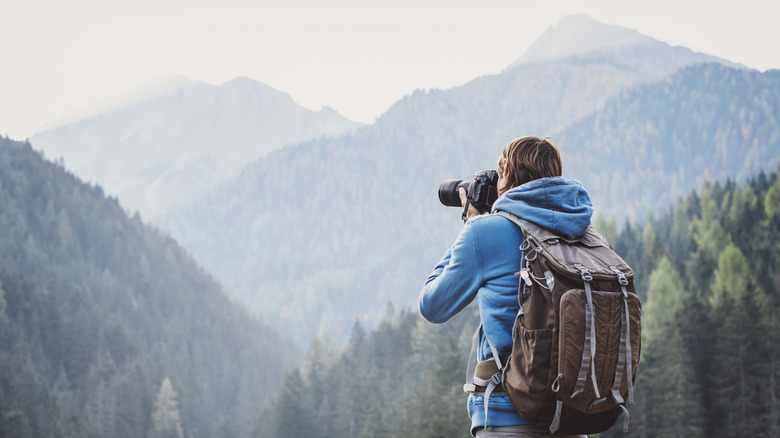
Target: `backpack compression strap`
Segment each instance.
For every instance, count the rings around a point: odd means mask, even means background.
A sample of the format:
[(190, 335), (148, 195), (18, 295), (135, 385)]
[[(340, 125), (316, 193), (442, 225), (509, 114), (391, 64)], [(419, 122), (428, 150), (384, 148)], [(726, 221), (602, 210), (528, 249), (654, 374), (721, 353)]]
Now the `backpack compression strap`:
[(571, 399), (583, 392), (588, 373), (590, 373), (593, 387), (596, 399), (592, 403), (594, 405), (604, 401), (600, 394), (596, 378), (595, 362), (596, 344), (596, 335), (594, 310), (590, 282), (593, 278), (587, 268), (579, 264), (573, 265), (580, 271), (583, 282), (586, 297), (585, 318), (585, 324), (586, 326), (582, 362), (576, 385), (571, 397)]
[[(621, 361), (624, 361), (624, 367), (617, 367), (622, 374), (623, 368), (626, 369), (628, 384), (628, 389), (627, 402), (630, 406), (634, 404), (634, 398), (632, 376), (632, 355), (630, 339), (630, 320), (628, 299), (628, 295), (626, 287), (628, 283), (626, 276), (614, 266), (609, 267), (617, 276), (621, 287), (623, 299), (624, 311), (622, 315), (621, 342)], [(616, 375), (615, 386), (622, 382), (622, 375)], [(612, 391), (619, 396), (619, 391)], [(617, 397), (616, 401), (621, 401)]]
[[(618, 270), (614, 265), (609, 268), (617, 275), (622, 291), (623, 302), (624, 310), (621, 314), (621, 321), (622, 325), (621, 329), (620, 340), (619, 359), (612, 390), (612, 396), (622, 409), (624, 413), (624, 418), (623, 431), (627, 434), (629, 427), (629, 413), (624, 404), (634, 405), (634, 397), (632, 373), (632, 356), (630, 340), (630, 320), (627, 289), (628, 281), (624, 274)], [(624, 370), (626, 371), (627, 387), (628, 385), (627, 404), (620, 394), (619, 387), (622, 382)]]

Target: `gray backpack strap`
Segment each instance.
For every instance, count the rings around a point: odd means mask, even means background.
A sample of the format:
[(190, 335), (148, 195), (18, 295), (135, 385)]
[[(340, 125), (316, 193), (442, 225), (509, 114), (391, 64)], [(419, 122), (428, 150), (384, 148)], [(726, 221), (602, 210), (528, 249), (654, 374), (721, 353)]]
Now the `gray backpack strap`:
[(480, 337), (480, 333), (483, 325), (480, 323), (475, 332), (472, 339), (472, 345), (469, 357), (466, 375), (466, 383), (464, 386), (464, 392), (473, 393), (475, 390), (474, 377), (477, 361), (478, 363), (477, 353)]
[(475, 332), (472, 339), (472, 346), (468, 362), (466, 383), (463, 388), (465, 392), (474, 393), (477, 384), (486, 387), (484, 395), (485, 426), (488, 427), (488, 408), (491, 395), (496, 387), (502, 384), (502, 373), (504, 365), (502, 363), (496, 348), (486, 335), (485, 336), (499, 371), (492, 376), (488, 381), (482, 380), (475, 382), (475, 373), (478, 360), (477, 355), (483, 325), (480, 323)]
[(508, 219), (514, 223), (523, 230), (524, 225), (524, 221), (517, 216), (511, 213), (501, 210), (497, 210), (492, 214), (495, 214), (504, 217)]
[(604, 401), (600, 394), (596, 378), (595, 362), (596, 344), (596, 340), (595, 317), (590, 282), (593, 278), (587, 268), (577, 263), (575, 267), (580, 270), (586, 295), (585, 320), (585, 326), (586, 324), (582, 361), (580, 370), (575, 388), (571, 396), (573, 398), (583, 392), (588, 373), (590, 375), (596, 399), (592, 404), (594, 405)]
[(484, 405), (485, 423), (485, 427), (489, 426), (488, 425), (488, 407), (490, 398), (493, 391), (497, 386), (501, 384), (502, 380), (502, 373), (498, 372), (492, 376), (486, 388), (484, 396)]
[(621, 286), (624, 310), (621, 314), (620, 355), (619, 364), (615, 378), (613, 393), (618, 395), (615, 399), (618, 403), (622, 403), (622, 397), (619, 396), (619, 386), (622, 382), (624, 370), (625, 371), (628, 385), (627, 402), (629, 406), (634, 404), (634, 396), (632, 374), (632, 354), (630, 340), (630, 319), (627, 288), (628, 281), (625, 275), (615, 266), (610, 266), (610, 269), (617, 275), (618, 281)]

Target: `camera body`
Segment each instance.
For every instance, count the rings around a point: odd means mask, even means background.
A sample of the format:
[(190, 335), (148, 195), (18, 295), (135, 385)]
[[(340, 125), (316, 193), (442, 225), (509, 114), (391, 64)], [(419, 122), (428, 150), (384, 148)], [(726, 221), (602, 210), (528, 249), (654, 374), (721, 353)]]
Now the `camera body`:
[(496, 171), (492, 169), (488, 169), (477, 172), (473, 180), (469, 181), (454, 179), (448, 179), (441, 183), (438, 193), (440, 201), (444, 206), (462, 207), (458, 191), (461, 186), (467, 191), (467, 204), (464, 210), (471, 204), (481, 212), (489, 212), (498, 196), (497, 193), (498, 175)]

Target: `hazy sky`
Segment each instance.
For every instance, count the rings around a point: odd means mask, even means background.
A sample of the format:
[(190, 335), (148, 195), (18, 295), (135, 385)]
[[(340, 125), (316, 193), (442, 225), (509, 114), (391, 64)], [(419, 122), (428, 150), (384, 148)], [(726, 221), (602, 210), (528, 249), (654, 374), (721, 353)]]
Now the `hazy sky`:
[(240, 75), (255, 79), (291, 95), (296, 102), (315, 110), (326, 104), (351, 119), (369, 124), (400, 98), (418, 88), (448, 88), (466, 83), (479, 76), (498, 73), (523, 54), (536, 38), (563, 16), (584, 13), (601, 22), (630, 28), (662, 41), (717, 56), (761, 70), (780, 67), (780, 2), (775, 0), (707, 1), (655, 0), (651, 2), (559, 0), (467, 0), (292, 0), (271, 2), (264, 0), (139, 0), (118, 2), (109, 0), (0, 0), (0, 133), (23, 140), (45, 123), (125, 90), (151, 76), (172, 72), (217, 85)]

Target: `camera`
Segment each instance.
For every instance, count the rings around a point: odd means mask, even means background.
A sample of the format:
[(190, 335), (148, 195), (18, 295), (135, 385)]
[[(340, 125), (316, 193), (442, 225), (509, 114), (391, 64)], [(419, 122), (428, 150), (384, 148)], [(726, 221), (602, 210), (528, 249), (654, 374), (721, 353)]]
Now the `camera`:
[(448, 179), (441, 183), (438, 193), (440, 202), (445, 206), (462, 207), (459, 195), (459, 188), (462, 187), (467, 191), (467, 203), (464, 209), (464, 218), (469, 204), (474, 206), (481, 212), (487, 212), (491, 210), (493, 204), (497, 198), (498, 173), (495, 170), (490, 169), (477, 172), (473, 180), (469, 181), (454, 179)]

